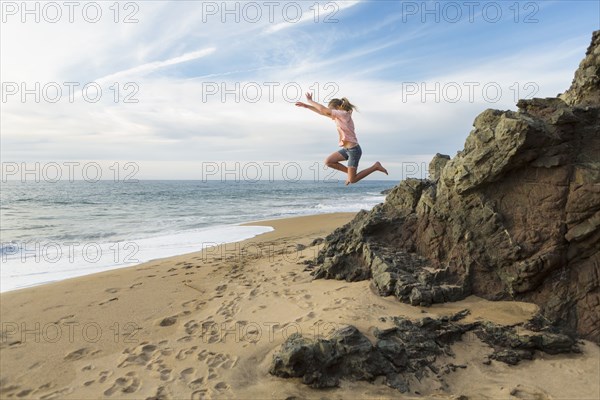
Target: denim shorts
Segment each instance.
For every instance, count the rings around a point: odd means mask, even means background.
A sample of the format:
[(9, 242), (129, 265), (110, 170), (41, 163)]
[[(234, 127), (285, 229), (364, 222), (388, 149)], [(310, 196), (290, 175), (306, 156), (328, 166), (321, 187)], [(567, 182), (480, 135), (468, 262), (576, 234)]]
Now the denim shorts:
[(349, 149), (343, 148), (338, 151), (344, 158), (344, 159), (348, 161), (348, 167), (352, 167), (357, 168), (359, 163), (359, 161), (362, 155), (362, 151), (361, 146), (357, 144), (356, 146)]

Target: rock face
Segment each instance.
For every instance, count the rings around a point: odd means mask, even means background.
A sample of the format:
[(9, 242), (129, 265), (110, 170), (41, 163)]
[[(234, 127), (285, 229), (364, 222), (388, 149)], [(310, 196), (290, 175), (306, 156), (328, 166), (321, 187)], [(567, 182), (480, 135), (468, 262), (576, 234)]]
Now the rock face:
[(395, 295), (403, 302), (425, 306), (430, 304), (458, 300), (472, 293), (490, 300), (510, 299), (533, 302), (539, 305), (544, 319), (600, 344), (600, 296), (599, 292), (600, 260), (600, 31), (597, 31), (568, 91), (556, 98), (519, 100), (517, 112), (488, 109), (477, 116), (463, 150), (451, 159), (437, 154), (430, 166), (430, 180), (409, 179), (402, 182), (387, 195), (385, 203), (357, 214), (353, 221), (328, 236), (318, 257), (315, 278), (342, 279), (350, 281), (370, 279), (381, 295)]

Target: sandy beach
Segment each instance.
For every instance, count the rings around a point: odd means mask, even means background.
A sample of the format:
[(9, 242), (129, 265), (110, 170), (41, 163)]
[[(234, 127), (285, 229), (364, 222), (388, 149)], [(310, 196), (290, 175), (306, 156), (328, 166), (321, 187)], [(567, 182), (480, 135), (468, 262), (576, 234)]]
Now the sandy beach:
[(149, 262), (135, 266), (0, 294), (2, 337), (0, 348), (0, 398), (21, 399), (190, 399), (213, 398), (242, 399), (305, 399), (458, 398), (462, 395), (470, 399), (600, 399), (600, 351), (596, 343), (582, 342), (582, 354), (557, 355), (537, 354), (535, 359), (511, 366), (493, 360), (489, 365), (483, 363), (491, 349), (472, 335), (455, 344), (453, 363), (467, 366), (447, 374), (444, 386), (426, 377), (420, 382), (411, 382), (411, 393), (403, 394), (378, 382), (343, 382), (340, 388), (325, 390), (312, 389), (296, 379), (281, 379), (268, 374), (273, 352), (294, 332), (310, 335), (325, 335), (346, 324), (353, 324), (372, 338), (373, 329), (391, 326), (391, 317), (402, 316), (410, 318), (436, 317), (467, 309), (472, 312), (464, 321), (487, 320), (503, 324), (516, 324), (531, 318), (537, 310), (537, 305), (517, 302), (491, 302), (472, 296), (462, 301), (424, 308), (404, 304), (391, 297), (381, 297), (373, 291), (368, 281), (352, 282), (313, 279), (302, 262), (315, 257), (320, 247), (311, 243), (352, 219), (354, 213), (338, 213), (258, 222), (247, 224), (272, 226), (275, 230), (244, 241), (211, 248), (204, 251)]

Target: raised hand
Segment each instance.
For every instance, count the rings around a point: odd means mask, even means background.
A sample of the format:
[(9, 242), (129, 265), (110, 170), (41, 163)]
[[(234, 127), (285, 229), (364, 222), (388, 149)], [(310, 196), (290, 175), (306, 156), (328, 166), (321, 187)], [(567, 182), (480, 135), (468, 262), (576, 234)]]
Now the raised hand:
[(306, 97), (308, 101), (312, 101), (313, 100), (312, 97), (312, 93), (308, 92), (306, 93)]
[(308, 106), (308, 105), (302, 102), (299, 101), (295, 103), (296, 106), (301, 107), (307, 108)]

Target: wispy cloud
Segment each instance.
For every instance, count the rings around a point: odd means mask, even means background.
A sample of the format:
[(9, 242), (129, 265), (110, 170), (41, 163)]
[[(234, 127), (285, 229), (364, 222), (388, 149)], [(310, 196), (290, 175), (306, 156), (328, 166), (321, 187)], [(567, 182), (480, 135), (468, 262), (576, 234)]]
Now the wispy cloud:
[(147, 63), (131, 68), (113, 73), (97, 79), (95, 81), (100, 84), (107, 83), (127, 77), (140, 77), (149, 74), (162, 68), (179, 64), (204, 57), (215, 52), (217, 48), (212, 47), (208, 48), (186, 53), (180, 56), (174, 57), (166, 60)]
[(291, 17), (289, 21), (282, 22), (272, 25), (265, 29), (265, 34), (273, 33), (300, 25), (309, 21), (321, 22), (317, 19), (325, 19), (324, 23), (328, 23), (327, 19), (336, 20), (335, 14), (342, 10), (350, 8), (360, 3), (359, 0), (358, 1), (330, 2), (324, 4), (316, 3), (312, 5), (309, 12), (302, 12), (301, 16), (297, 19)]

